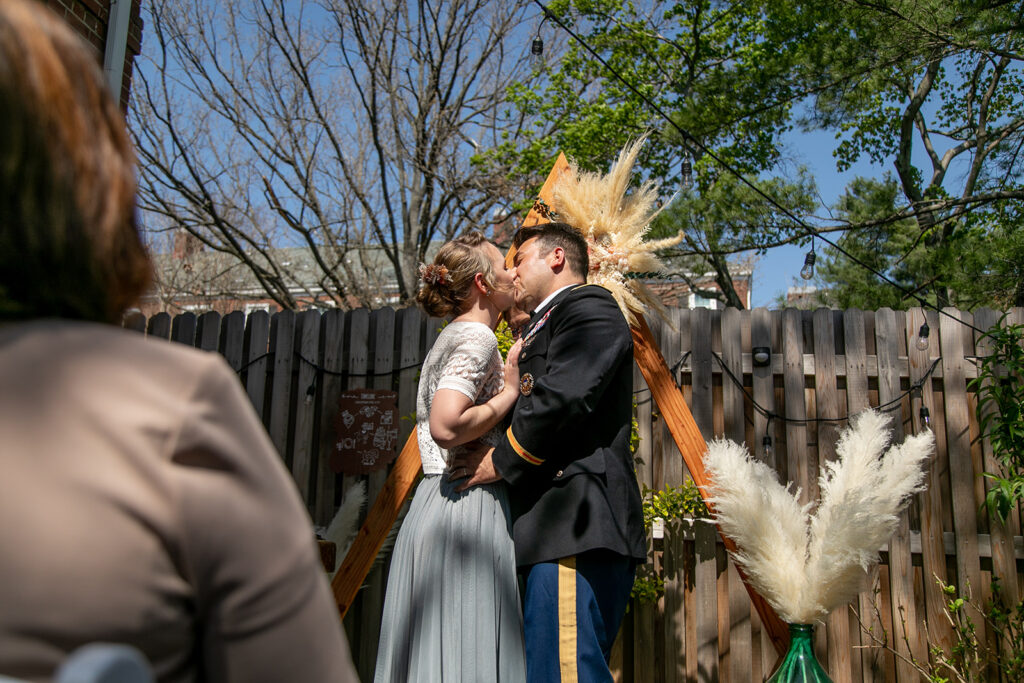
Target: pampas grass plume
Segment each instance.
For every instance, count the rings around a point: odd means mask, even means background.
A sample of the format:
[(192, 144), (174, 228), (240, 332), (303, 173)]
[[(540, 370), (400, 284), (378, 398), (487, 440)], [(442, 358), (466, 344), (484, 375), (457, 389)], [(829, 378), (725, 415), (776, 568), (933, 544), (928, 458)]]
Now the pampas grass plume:
[[(337, 511), (327, 528), (324, 534), (325, 539), (335, 544), (339, 567), (341, 559), (346, 556), (359, 530), (360, 520), (366, 504), (366, 481), (357, 481), (352, 487), (347, 490)], [(329, 575), (333, 576), (334, 572)]]
[(553, 207), (561, 220), (579, 230), (587, 240), (590, 253), (589, 283), (602, 285), (611, 292), (629, 322), (636, 325), (638, 316), (650, 309), (665, 318), (665, 308), (660, 298), (652, 294), (639, 280), (625, 277), (629, 272), (663, 272), (664, 266), (655, 252), (679, 244), (684, 235), (649, 241), (644, 240), (652, 222), (660, 212), (657, 186), (651, 181), (643, 181), (629, 193), (634, 165), (646, 139), (644, 135), (624, 147), (606, 174), (590, 172), (581, 169), (575, 161), (570, 161), (570, 167), (553, 188)]
[(934, 450), (934, 435), (929, 431), (907, 438), (902, 444), (889, 448), (888, 418), (870, 410), (855, 416), (836, 444), (837, 459), (826, 464), (819, 479), (820, 500), (812, 515), (809, 505), (799, 506), (799, 491), (783, 488), (770, 468), (752, 458), (743, 446), (720, 439), (710, 443), (705, 459), (714, 518), (724, 534), (735, 540), (738, 549), (734, 557), (757, 590), (788, 623), (810, 623), (853, 599), (862, 590), (870, 569), (878, 562), (878, 551), (895, 532), (901, 514), (913, 494), (923, 489), (924, 473), (922, 466)]

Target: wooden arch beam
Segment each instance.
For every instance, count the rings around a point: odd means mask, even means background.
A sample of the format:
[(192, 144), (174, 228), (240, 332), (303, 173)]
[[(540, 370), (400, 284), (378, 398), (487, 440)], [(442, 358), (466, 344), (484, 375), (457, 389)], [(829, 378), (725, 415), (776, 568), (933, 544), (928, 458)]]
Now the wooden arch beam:
[[(332, 589), (342, 618), (351, 606), (421, 469), (415, 428), (398, 457), (383, 488), (374, 503), (332, 582)], [(635, 359), (669, 428), (686, 466), (706, 503), (708, 482), (702, 459), (707, 445), (690, 411), (673, 379), (651, 330), (642, 316), (638, 316), (638, 324), (632, 327)], [(744, 585), (770, 639), (780, 655), (788, 648), (788, 628), (764, 599), (749, 584), (744, 574), (739, 572)], [(555, 182), (570, 167), (564, 155), (560, 154), (539, 193), (540, 198), (550, 206)], [(523, 225), (535, 225), (546, 218), (532, 208), (524, 220)], [(719, 531), (727, 550), (735, 551), (736, 545)], [(511, 250), (506, 259), (511, 259), (515, 251)]]

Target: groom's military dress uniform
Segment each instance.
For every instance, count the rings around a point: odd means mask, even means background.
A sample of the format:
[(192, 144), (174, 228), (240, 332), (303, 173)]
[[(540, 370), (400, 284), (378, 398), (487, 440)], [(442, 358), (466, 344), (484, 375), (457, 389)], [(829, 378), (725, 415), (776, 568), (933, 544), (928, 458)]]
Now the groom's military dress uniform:
[[(630, 449), (632, 408), (633, 344), (628, 324), (610, 292), (597, 285), (575, 285), (560, 292), (533, 315), (522, 336), (524, 341), (520, 357), (520, 396), (506, 434), (491, 456), (497, 470), (509, 485), (517, 563), (526, 577), (526, 610), (524, 614), (529, 681), (555, 680), (560, 669), (563, 680), (572, 666), (582, 680), (607, 680), (607, 658), (627, 601), (636, 565), (647, 556), (641, 501)], [(578, 637), (567, 632), (579, 628)]]

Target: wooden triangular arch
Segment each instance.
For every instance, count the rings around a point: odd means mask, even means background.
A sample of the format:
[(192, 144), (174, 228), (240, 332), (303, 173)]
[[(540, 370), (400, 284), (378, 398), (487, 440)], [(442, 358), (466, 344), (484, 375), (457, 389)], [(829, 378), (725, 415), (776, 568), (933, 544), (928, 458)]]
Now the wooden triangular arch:
[[(346, 614), (375, 559), (421, 469), (415, 428), (398, 457), (383, 488), (374, 503), (332, 582), (332, 589), (342, 618)], [(638, 316), (638, 323), (632, 329), (635, 359), (662, 414), (687, 467), (705, 502), (707, 479), (702, 460), (706, 443), (690, 411), (673, 379), (656, 341), (643, 316)], [(788, 646), (788, 628), (764, 599), (752, 589), (741, 570), (740, 575), (764, 627), (779, 654), (784, 653)], [(560, 154), (538, 195), (547, 205), (552, 206), (552, 192), (556, 179), (570, 168), (564, 155)], [(533, 208), (524, 221), (524, 225), (532, 225), (547, 220)], [(735, 551), (735, 544), (720, 532), (724, 544), (728, 550)]]

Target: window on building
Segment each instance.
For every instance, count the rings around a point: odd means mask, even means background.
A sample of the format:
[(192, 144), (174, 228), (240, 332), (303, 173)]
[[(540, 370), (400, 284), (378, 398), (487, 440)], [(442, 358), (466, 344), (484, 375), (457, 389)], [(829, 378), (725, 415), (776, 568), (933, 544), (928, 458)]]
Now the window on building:
[(689, 305), (690, 308), (698, 308), (702, 307), (714, 310), (718, 308), (718, 300), (714, 298), (707, 298), (695, 293), (691, 293)]

